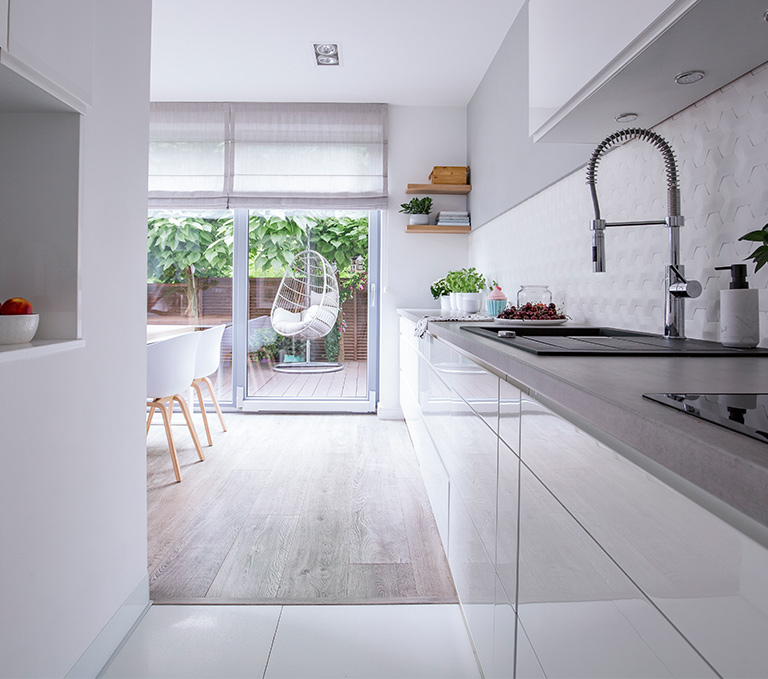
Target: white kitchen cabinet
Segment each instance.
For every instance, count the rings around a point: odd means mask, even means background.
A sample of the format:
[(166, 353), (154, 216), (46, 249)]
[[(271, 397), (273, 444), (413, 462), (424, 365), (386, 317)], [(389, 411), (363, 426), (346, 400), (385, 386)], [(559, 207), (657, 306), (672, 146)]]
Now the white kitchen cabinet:
[[(418, 397), (421, 428), (409, 425), (416, 446), (431, 451), (421, 466), (447, 549), (448, 559), (472, 639), (486, 677), (634, 677), (765, 676), (768, 603), (768, 551), (539, 402), (506, 379), (500, 379), (447, 344), (429, 335), (418, 341)], [(419, 445), (420, 432), (428, 432), (429, 446)], [(413, 351), (414, 343), (407, 337), (400, 346)], [(493, 409), (493, 388), (499, 396)], [(408, 358), (400, 366), (414, 365)]]
[(768, 551), (752, 540), (534, 400), (523, 399), (523, 461), (611, 557), (722, 676), (764, 676), (768, 667), (768, 649), (763, 641), (768, 638)]
[[(520, 509), (518, 617), (546, 677), (713, 677), (718, 676), (622, 570), (527, 467), (522, 463), (520, 475)], [(526, 420), (523, 416), (523, 449), (537, 442), (525, 439)]]
[(470, 633), (481, 663), (484, 667), (492, 661), (493, 653), (493, 639), (496, 587), (496, 579), (492, 557), (488, 553), (471, 515), (460, 493), (456, 492), (452, 482), (448, 550), (448, 561)]
[[(640, 3), (629, 0), (531, 0), (529, 4), (529, 112), (530, 132), (536, 141), (597, 143), (620, 127), (651, 127), (765, 62), (765, 3), (761, 0), (739, 0), (737, 12), (733, 3), (708, 0), (650, 0)], [(702, 70), (706, 76), (697, 83), (680, 85), (674, 81), (677, 75), (690, 70)], [(632, 112), (638, 116), (633, 122), (617, 123), (616, 116)]]
[[(400, 317), (400, 401), (421, 470), (422, 476), (435, 520), (444, 546), (447, 552), (448, 536), (448, 509), (450, 486), (448, 475), (442, 463), (439, 453), (425, 422), (419, 402), (420, 394), (420, 382), (428, 385), (429, 368), (418, 353), (419, 341), (414, 335), (415, 323), (407, 319)], [(427, 400), (426, 387), (421, 393), (426, 412), (431, 412)], [(447, 424), (449, 410), (445, 416)]]
[(8, 19), (8, 52), (86, 104), (91, 103), (93, 71), (93, 45), (95, 0), (10, 0)]
[(519, 455), (520, 415), (521, 393), (519, 388), (511, 384), (502, 378), (499, 385), (499, 419), (498, 432), (501, 439), (509, 448)]

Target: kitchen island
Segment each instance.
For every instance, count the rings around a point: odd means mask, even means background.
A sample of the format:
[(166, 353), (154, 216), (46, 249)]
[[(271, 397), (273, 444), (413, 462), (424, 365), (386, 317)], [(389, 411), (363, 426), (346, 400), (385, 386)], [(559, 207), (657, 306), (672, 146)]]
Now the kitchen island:
[(673, 392), (719, 393), (768, 391), (767, 358), (537, 356), (464, 331), (462, 322), (432, 322), (421, 340), (413, 335), (416, 321), (435, 310), (401, 310), (401, 399), (468, 624), (483, 668), (487, 676), (768, 676), (768, 597), (768, 445), (643, 398), (644, 393)]

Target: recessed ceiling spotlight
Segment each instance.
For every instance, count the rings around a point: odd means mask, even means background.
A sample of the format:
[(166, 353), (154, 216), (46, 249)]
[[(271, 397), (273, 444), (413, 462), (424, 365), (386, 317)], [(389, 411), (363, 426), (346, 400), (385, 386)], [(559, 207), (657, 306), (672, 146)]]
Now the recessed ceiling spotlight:
[(339, 45), (335, 43), (315, 43), (313, 44), (316, 63), (318, 65), (324, 66), (331, 65), (340, 65), (339, 49)]
[(628, 112), (620, 114), (615, 117), (615, 121), (618, 123), (628, 123), (637, 120), (639, 114), (633, 113)]
[(694, 70), (683, 72), (674, 77), (677, 84), (690, 84), (695, 83), (699, 81), (704, 78), (705, 74), (703, 71)]

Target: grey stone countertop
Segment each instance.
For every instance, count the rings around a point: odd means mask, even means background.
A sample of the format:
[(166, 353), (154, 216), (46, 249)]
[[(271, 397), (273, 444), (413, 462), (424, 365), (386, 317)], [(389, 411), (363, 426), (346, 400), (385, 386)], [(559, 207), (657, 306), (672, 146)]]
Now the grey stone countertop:
[[(768, 444), (737, 433), (644, 398), (642, 393), (768, 393), (768, 357), (693, 357), (537, 356), (461, 330), (465, 322), (430, 322), (428, 329), (431, 334), (485, 365), (593, 435), (768, 547)], [(400, 315), (415, 322), (426, 315), (439, 315), (439, 309), (399, 309)]]

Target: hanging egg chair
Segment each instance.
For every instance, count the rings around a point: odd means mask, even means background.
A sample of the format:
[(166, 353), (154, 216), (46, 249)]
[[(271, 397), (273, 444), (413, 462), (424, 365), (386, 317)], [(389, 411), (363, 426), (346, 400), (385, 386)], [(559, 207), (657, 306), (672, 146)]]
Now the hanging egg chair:
[(283, 336), (306, 341), (306, 361), (277, 363), (273, 369), (279, 372), (318, 373), (342, 370), (340, 363), (310, 361), (310, 342), (324, 337), (334, 328), (339, 312), (339, 290), (334, 268), (324, 257), (314, 250), (308, 249), (298, 253), (284, 274), (273, 302), (270, 316), (272, 327), (277, 333)]

